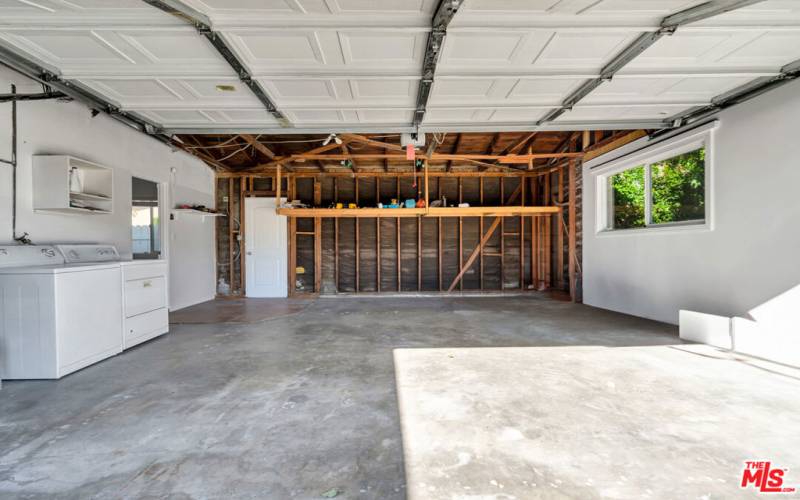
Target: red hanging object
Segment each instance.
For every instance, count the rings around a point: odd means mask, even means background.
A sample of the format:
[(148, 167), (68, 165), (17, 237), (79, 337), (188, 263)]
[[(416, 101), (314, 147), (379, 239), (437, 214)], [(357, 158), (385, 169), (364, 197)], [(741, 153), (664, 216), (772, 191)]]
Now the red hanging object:
[(406, 147), (406, 159), (409, 160), (415, 160), (415, 148), (413, 144), (408, 144)]

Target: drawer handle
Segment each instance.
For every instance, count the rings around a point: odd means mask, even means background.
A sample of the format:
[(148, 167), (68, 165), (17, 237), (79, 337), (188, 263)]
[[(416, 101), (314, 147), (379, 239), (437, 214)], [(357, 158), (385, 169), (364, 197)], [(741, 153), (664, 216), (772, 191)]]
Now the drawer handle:
[(144, 281), (143, 283), (143, 287), (147, 288), (152, 286), (152, 282), (150, 281)]

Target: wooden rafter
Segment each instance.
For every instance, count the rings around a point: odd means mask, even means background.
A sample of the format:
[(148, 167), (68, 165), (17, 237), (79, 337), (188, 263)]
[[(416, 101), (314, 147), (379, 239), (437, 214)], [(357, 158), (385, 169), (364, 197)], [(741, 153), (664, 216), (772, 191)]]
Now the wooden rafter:
[[(451, 155), (457, 153), (458, 149), (460, 148), (463, 135), (459, 133), (457, 136), (456, 140), (453, 147), (451, 151)], [(448, 161), (447, 166), (447, 170), (448, 172), (452, 172), (452, 164), (453, 160), (452, 159)]]
[[(200, 159), (212, 167), (226, 172), (231, 171), (230, 167), (219, 161), (209, 153), (201, 149), (194, 149), (179, 145), (180, 148), (190, 154)], [(200, 147), (205, 147), (196, 137), (192, 136), (192, 138), (196, 145)]]
[[(341, 145), (341, 149), (348, 155), (352, 156), (348, 147), (347, 142), (343, 142)], [(359, 172), (358, 167), (355, 160), (351, 158), (350, 160), (352, 167), (353, 172)]]
[(636, 140), (646, 136), (647, 132), (643, 130), (636, 130), (634, 131), (624, 131), (613, 135), (606, 139), (594, 144), (585, 150), (585, 154), (584, 161), (588, 161), (601, 155), (614, 150)]
[[(569, 149), (571, 141), (577, 136), (578, 132), (572, 132), (567, 134), (554, 150), (556, 154), (565, 152)], [(549, 160), (546, 166), (551, 166), (555, 164), (559, 159), (565, 157), (554, 157)]]
[(270, 160), (275, 158), (275, 153), (271, 151), (268, 147), (258, 141), (256, 137), (248, 134), (243, 134), (239, 136), (250, 144), (254, 149), (268, 157)]
[(352, 142), (364, 144), (380, 148), (385, 149), (396, 151), (404, 151), (404, 148), (398, 144), (394, 144), (381, 141), (374, 140), (362, 135), (354, 134), (341, 134), (340, 137), (345, 140)]
[[(428, 159), (432, 161), (465, 161), (469, 160), (486, 161), (496, 161), (502, 164), (527, 164), (530, 159), (571, 158), (583, 158), (583, 153), (577, 152), (573, 153), (565, 152), (557, 153), (541, 153), (514, 155), (459, 154), (449, 154), (435, 153), (429, 158), (423, 155), (416, 155), (420, 159)], [(349, 160), (381, 160), (386, 159), (405, 160), (405, 156), (396, 154), (322, 154), (302, 153), (284, 157), (276, 157), (275, 161), (261, 166), (272, 166), (277, 163), (290, 161), (299, 162), (310, 160), (329, 160), (334, 161)]]
[(501, 155), (510, 154), (515, 154), (520, 151), (523, 147), (537, 135), (537, 132), (531, 132), (522, 137), (521, 139), (506, 148), (500, 152)]

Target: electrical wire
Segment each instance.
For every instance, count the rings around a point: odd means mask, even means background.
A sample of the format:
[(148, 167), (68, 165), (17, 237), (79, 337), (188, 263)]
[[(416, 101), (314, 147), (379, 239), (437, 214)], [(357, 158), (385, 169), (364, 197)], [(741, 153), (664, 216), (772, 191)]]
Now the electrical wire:
[(236, 143), (234, 144), (217, 145), (207, 146), (185, 146), (186, 149), (199, 150), (203, 150), (234, 147), (249, 145), (249, 143)]
[(228, 159), (244, 151), (250, 147), (251, 146), (248, 142), (248, 144), (241, 148), (226, 156), (225, 157), (216, 159), (216, 161), (220, 162)]

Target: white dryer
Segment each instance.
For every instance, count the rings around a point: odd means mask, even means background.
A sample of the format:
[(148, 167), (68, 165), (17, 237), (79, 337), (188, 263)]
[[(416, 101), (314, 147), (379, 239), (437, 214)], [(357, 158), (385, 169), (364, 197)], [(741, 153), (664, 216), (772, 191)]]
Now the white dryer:
[(59, 250), (52, 246), (0, 246), (0, 379), (56, 379), (121, 352), (123, 347), (122, 279), (118, 252), (111, 245), (64, 245)]

